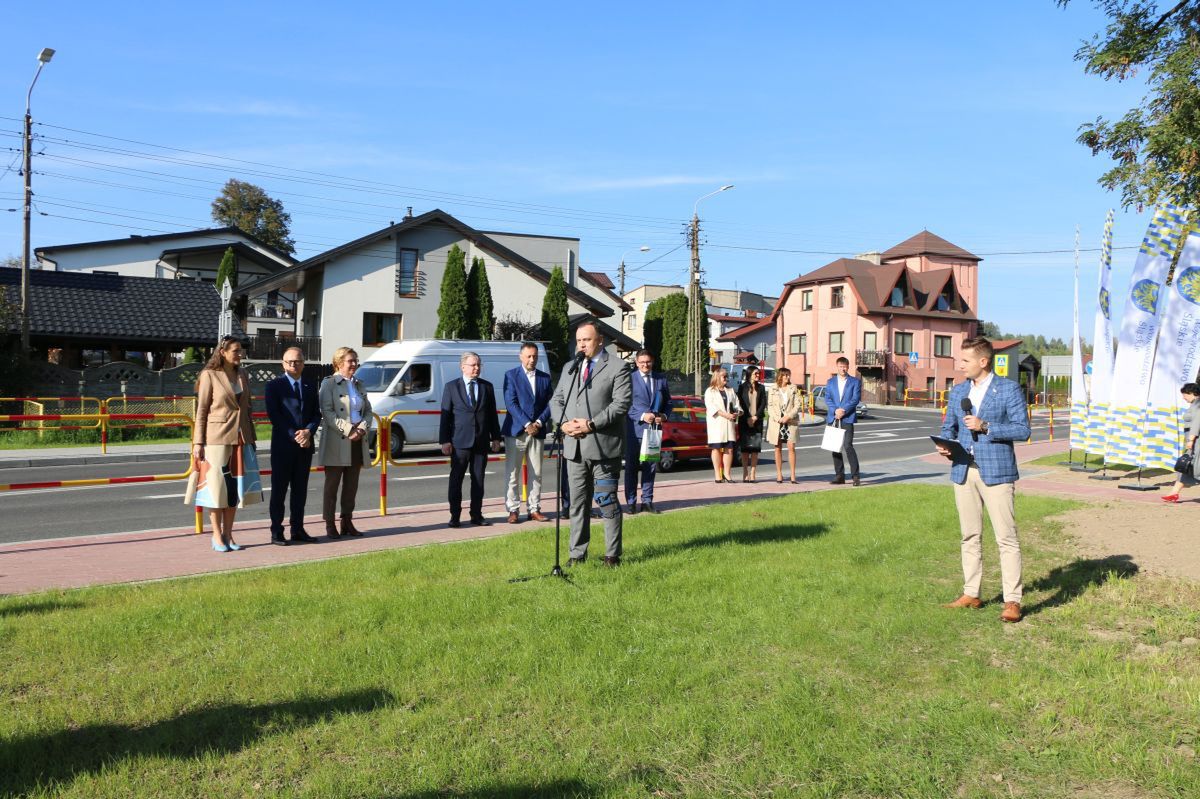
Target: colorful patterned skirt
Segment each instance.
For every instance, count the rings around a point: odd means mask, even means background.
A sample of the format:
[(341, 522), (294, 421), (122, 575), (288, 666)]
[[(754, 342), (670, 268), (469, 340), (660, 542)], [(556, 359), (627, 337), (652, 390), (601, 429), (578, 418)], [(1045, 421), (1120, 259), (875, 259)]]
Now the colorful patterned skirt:
[(185, 497), (185, 505), (212, 508), (224, 508), (245, 507), (262, 501), (262, 484), (256, 451), (253, 446), (239, 445), (205, 445), (205, 459), (196, 463), (195, 468), (190, 476)]

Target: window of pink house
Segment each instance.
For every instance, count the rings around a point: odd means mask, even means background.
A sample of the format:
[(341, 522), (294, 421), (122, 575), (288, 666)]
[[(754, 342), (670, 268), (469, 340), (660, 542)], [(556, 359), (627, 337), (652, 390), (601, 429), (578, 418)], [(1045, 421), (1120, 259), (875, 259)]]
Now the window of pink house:
[(801, 297), (801, 310), (811, 310), (813, 307), (813, 293), (810, 289), (802, 292)]
[(829, 335), (829, 353), (839, 353), (843, 352), (843, 332), (831, 332)]
[(844, 307), (844, 287), (838, 286), (831, 289), (831, 308), (840, 308)]

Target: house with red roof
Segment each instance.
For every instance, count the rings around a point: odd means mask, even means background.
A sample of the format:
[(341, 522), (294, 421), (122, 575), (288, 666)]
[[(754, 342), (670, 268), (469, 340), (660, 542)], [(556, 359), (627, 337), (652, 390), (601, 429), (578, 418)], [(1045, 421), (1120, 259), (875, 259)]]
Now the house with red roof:
[(930, 392), (948, 388), (956, 380), (955, 363), (963, 341), (975, 335), (979, 321), (977, 315), (979, 257), (928, 231), (924, 231), (883, 252), (839, 259), (788, 282), (772, 313), (761, 323), (738, 329), (739, 338), (754, 334), (756, 327), (775, 327), (776, 366), (790, 368), (793, 382), (807, 387), (825, 383), (836, 370), (837, 357), (849, 358), (852, 372), (862, 377), (864, 398), (875, 403), (902, 402), (906, 388)]

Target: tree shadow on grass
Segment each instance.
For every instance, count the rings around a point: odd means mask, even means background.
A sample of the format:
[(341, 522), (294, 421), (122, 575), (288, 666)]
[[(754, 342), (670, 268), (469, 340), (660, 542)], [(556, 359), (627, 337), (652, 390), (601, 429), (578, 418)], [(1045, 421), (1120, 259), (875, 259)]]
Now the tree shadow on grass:
[(1028, 588), (1037, 591), (1055, 591), (1050, 596), (1024, 609), (1025, 616), (1035, 614), (1043, 610), (1063, 605), (1075, 599), (1090, 587), (1102, 585), (1110, 579), (1126, 579), (1139, 573), (1139, 568), (1130, 555), (1124, 554), (1097, 559), (1079, 559), (1053, 569), (1046, 575), (1033, 582)]
[(82, 775), (95, 773), (129, 757), (159, 757), (192, 758), (207, 752), (226, 754), (237, 752), (264, 737), (288, 732), (340, 714), (365, 713), (393, 703), (393, 697), (387, 691), (372, 689), (325, 697), (308, 697), (262, 705), (232, 704), (203, 708), (143, 726), (100, 724), (11, 739), (0, 746), (0, 795), (22, 795), (40, 786), (51, 790)]
[(0, 618), (12, 617), (54, 612), (60, 610), (72, 609), (84, 607), (84, 603), (75, 600), (55, 599), (38, 600), (21, 602), (0, 606)]
[(729, 544), (748, 546), (790, 542), (813, 538), (826, 534), (830, 530), (827, 524), (782, 524), (749, 529), (734, 530), (699, 536), (675, 543), (639, 547), (629, 561), (640, 561), (673, 555), (692, 550), (720, 547)]
[(555, 799), (559, 798), (582, 799), (598, 796), (604, 793), (604, 789), (578, 780), (571, 779), (551, 781), (535, 785), (521, 784), (497, 784), (475, 789), (458, 790), (449, 788), (428, 790), (394, 795), (389, 795), (388, 799)]

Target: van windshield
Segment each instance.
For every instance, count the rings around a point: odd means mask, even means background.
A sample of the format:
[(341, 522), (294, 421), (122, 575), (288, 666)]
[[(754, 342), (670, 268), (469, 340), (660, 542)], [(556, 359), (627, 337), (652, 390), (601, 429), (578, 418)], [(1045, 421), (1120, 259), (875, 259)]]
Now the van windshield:
[(363, 363), (354, 375), (363, 385), (365, 390), (369, 392), (384, 392), (405, 365), (406, 361), (375, 361)]

